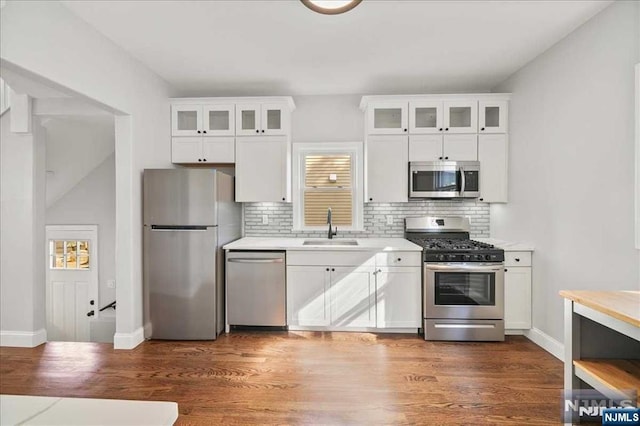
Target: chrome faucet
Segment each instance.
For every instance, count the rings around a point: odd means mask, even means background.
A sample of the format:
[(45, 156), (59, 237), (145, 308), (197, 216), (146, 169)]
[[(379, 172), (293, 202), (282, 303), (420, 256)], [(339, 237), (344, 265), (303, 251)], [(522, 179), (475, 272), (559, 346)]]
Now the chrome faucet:
[(337, 226), (333, 232), (332, 228), (332, 211), (330, 207), (328, 208), (327, 217), (327, 222), (329, 226), (328, 231), (328, 238), (331, 239), (335, 236), (337, 235)]

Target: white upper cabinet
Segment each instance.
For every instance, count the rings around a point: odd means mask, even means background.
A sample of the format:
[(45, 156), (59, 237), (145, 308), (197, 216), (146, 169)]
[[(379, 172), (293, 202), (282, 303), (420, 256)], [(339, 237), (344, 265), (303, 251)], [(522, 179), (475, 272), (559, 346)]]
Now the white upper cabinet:
[(234, 124), (234, 104), (219, 105), (215, 104), (197, 105), (185, 104), (172, 105), (172, 136), (184, 137), (195, 136), (233, 136), (235, 133)]
[(289, 125), (289, 111), (286, 105), (274, 103), (269, 103), (261, 104), (258, 103), (254, 104), (236, 104), (236, 134), (244, 136), (275, 135), (282, 135), (288, 133)]
[[(292, 97), (256, 97), (254, 98), (176, 98), (171, 101), (171, 118), (172, 140), (171, 151), (173, 164), (215, 164), (236, 162), (236, 136), (257, 136), (262, 137), (285, 136), (287, 140), (286, 144), (290, 144), (291, 114), (295, 107)], [(251, 174), (251, 170), (262, 168), (261, 159), (256, 157), (247, 162), (246, 155), (241, 169)], [(271, 201), (282, 201), (282, 192), (286, 201), (290, 201), (289, 190), (282, 191), (278, 189), (280, 197)], [(283, 163), (276, 166), (285, 168), (285, 174), (290, 175), (286, 152)], [(278, 152), (269, 157), (270, 161), (282, 156), (281, 145), (277, 145)], [(266, 144), (272, 147), (276, 146), (267, 139)], [(269, 177), (280, 172), (270, 171)], [(240, 180), (247, 181), (246, 176), (241, 176)], [(261, 201), (260, 199), (250, 200), (245, 201)], [(270, 162), (276, 167), (275, 162)]]
[(444, 131), (443, 112), (443, 102), (438, 100), (424, 100), (420, 101), (411, 101), (409, 104), (409, 130), (411, 134), (439, 134)]
[(443, 160), (448, 161), (478, 161), (478, 147), (477, 142), (478, 136), (475, 134), (454, 134), (452, 135), (445, 135), (443, 139)]
[(181, 164), (196, 163), (200, 164), (215, 163), (234, 163), (235, 159), (234, 137), (172, 137), (172, 162)]
[(263, 137), (236, 137), (236, 168), (235, 201), (240, 202), (291, 202), (291, 144), (287, 137), (281, 136), (265, 136)]
[(506, 133), (507, 129), (507, 122), (508, 118), (507, 114), (507, 101), (493, 101), (481, 100), (479, 103), (479, 115), (478, 132), (482, 134), (485, 133)]
[(366, 163), (365, 202), (407, 202), (408, 198), (408, 136), (380, 135), (374, 135), (367, 138), (365, 147), (366, 153)]
[(409, 138), (409, 161), (478, 161), (477, 135), (473, 134), (466, 134), (438, 135), (411, 135)]
[(444, 133), (477, 133), (477, 106), (478, 102), (475, 100), (452, 100), (450, 101), (444, 101), (443, 105), (444, 113)]
[(203, 127), (202, 106), (200, 105), (172, 105), (172, 136), (201, 136)]
[(234, 123), (235, 106), (232, 104), (222, 104), (220, 105), (205, 105), (202, 107), (203, 115), (203, 123), (202, 127), (203, 133), (208, 136), (232, 136), (235, 134)]
[(404, 134), (408, 133), (408, 101), (381, 101), (373, 103), (368, 106), (367, 127), (368, 134)]
[(480, 191), (481, 195), (479, 201), (491, 203), (499, 202), (506, 203), (508, 195), (507, 186), (508, 164), (508, 157), (507, 134), (482, 134), (478, 136), (478, 158), (481, 167), (480, 180)]

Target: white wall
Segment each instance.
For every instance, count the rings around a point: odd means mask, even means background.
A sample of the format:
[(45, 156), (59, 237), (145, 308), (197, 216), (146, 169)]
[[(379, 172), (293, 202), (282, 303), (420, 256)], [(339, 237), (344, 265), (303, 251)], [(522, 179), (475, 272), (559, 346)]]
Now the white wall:
[[(65, 117), (45, 118), (42, 123), (47, 132), (47, 148), (46, 159), (47, 181), (46, 206), (50, 207), (73, 188), (93, 170), (115, 152), (115, 128), (113, 116), (89, 116), (77, 117)], [(110, 191), (114, 192), (115, 188)]]
[(510, 147), (509, 204), (491, 206), (491, 237), (532, 242), (535, 246), (533, 273), (533, 326), (560, 342), (563, 338), (563, 303), (557, 292), (563, 289), (640, 289), (638, 253), (634, 247), (634, 66), (638, 59), (639, 28), (637, 2), (616, 2), (502, 83), (493, 91), (513, 93), (510, 111)]
[(10, 132), (11, 110), (2, 115), (0, 126), (0, 217), (0, 311), (0, 346), (36, 346), (46, 340), (44, 303), (45, 293), (44, 280), (45, 268), (44, 248), (45, 152), (44, 130), (34, 121), (31, 134), (15, 134)]
[[(116, 348), (132, 348), (143, 340), (142, 277), (141, 178), (143, 167), (170, 167), (170, 128), (168, 98), (171, 94), (169, 87), (163, 80), (85, 22), (78, 18), (60, 3), (53, 1), (30, 1), (26, 2), (7, 2), (0, 15), (0, 56), (3, 67), (17, 69), (45, 82), (66, 93), (95, 103), (119, 115), (115, 118), (116, 150), (116, 271), (118, 308), (117, 313), (117, 331), (114, 343)], [(23, 304), (40, 303), (33, 300), (25, 300)], [(44, 313), (44, 304), (34, 306)]]
[(293, 98), (297, 108), (293, 111), (292, 124), (292, 143), (303, 142), (345, 142), (364, 141), (364, 114), (359, 108), (361, 95), (336, 95), (334, 96), (297, 96)]
[(46, 209), (46, 225), (67, 225), (90, 224), (98, 225), (98, 249), (99, 293), (98, 304), (100, 308), (116, 299), (116, 290), (107, 287), (107, 280), (115, 280), (116, 275), (115, 262), (115, 155), (112, 154), (93, 170), (81, 181), (54, 204)]

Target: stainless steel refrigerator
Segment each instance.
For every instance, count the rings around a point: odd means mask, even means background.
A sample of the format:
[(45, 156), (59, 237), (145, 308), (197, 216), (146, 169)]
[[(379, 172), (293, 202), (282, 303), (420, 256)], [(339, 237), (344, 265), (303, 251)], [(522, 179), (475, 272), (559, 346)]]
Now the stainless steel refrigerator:
[(144, 259), (145, 323), (149, 323), (151, 330), (149, 337), (157, 339), (184, 340), (213, 340), (224, 328), (224, 260), (223, 245), (241, 237), (241, 205), (234, 202), (234, 186), (233, 177), (213, 169), (186, 169), (145, 169), (143, 175)]

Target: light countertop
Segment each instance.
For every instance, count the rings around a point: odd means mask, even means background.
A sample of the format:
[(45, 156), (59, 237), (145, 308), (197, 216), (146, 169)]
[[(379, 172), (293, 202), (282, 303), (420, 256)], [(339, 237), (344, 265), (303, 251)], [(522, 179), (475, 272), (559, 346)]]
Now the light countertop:
[(513, 242), (492, 238), (471, 238), (474, 240), (486, 243), (491, 244), (506, 251), (534, 251), (535, 248), (532, 244), (524, 242)]
[(62, 426), (95, 424), (114, 425), (152, 425), (157, 426), (174, 424), (178, 417), (178, 406), (176, 402), (119, 400), (101, 399), (6, 395), (0, 395), (0, 409), (2, 425), (33, 425)]
[[(402, 238), (355, 238), (359, 245), (349, 246), (338, 246), (303, 245), (304, 241), (309, 240), (329, 240), (326, 238), (319, 238), (315, 237), (303, 238), (282, 238), (260, 237), (245, 237), (230, 243), (223, 246), (224, 249), (231, 250), (327, 250), (335, 251), (337, 250), (346, 251), (422, 251), (421, 247)], [(334, 238), (335, 242), (341, 240), (340, 238)], [(351, 238), (342, 238), (345, 240), (355, 240)]]
[(579, 290), (563, 290), (559, 292), (562, 297), (591, 308), (603, 313), (640, 328), (640, 291), (601, 291)]

